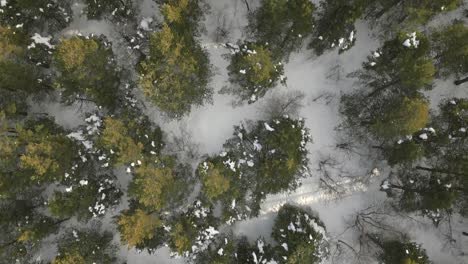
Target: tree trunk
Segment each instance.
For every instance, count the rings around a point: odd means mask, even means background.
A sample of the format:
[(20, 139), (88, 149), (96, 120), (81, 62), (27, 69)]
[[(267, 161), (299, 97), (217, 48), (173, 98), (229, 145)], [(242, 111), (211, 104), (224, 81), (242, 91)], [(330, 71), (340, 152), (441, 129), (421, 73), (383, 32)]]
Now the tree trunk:
[(435, 172), (447, 174), (452, 174), (461, 176), (465, 176), (468, 175), (468, 171), (467, 173), (463, 173), (451, 171), (449, 170), (436, 168), (432, 168), (420, 166), (416, 166), (416, 169), (419, 170), (427, 171), (431, 172)]
[(244, 0), (244, 2), (247, 8), (248, 12), (250, 12), (250, 7), (248, 3), (248, 0)]
[(382, 86), (377, 88), (369, 94), (368, 93), (367, 98), (373, 97), (374, 96), (387, 88), (400, 82), (400, 80), (398, 79), (395, 80), (390, 82)]
[(457, 80), (454, 81), (455, 86), (456, 85), (460, 85), (466, 82), (468, 82), (468, 77), (465, 77), (465, 78)]

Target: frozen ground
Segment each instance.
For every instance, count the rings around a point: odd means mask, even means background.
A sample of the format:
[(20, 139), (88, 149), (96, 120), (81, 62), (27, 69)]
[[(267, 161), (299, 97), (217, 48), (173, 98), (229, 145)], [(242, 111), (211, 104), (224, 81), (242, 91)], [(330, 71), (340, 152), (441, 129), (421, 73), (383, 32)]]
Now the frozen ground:
[[(245, 38), (244, 29), (247, 23), (246, 15), (247, 10), (243, 0), (207, 0), (211, 7), (204, 23), (206, 29), (201, 36), (202, 45), (208, 50), (215, 74), (210, 84), (215, 92), (212, 104), (193, 109), (190, 115), (178, 121), (168, 120), (161, 116), (157, 109), (147, 105), (147, 114), (169, 135), (178, 134), (184, 128), (189, 134), (193, 144), (199, 145), (199, 156), (221, 152), (223, 142), (232, 135), (233, 126), (248, 120), (256, 120), (266, 116), (264, 109), (270, 98), (294, 89), (304, 93), (303, 105), (298, 114), (304, 118), (313, 138), (313, 143), (309, 144), (311, 175), (302, 181), (302, 186), (292, 193), (269, 196), (262, 206), (262, 215), (257, 218), (237, 223), (234, 227), (236, 233), (248, 235), (252, 240), (259, 236), (268, 238), (274, 216), (274, 211), (286, 201), (309, 206), (318, 213), (326, 226), (331, 239), (343, 239), (353, 246), (356, 236), (350, 231), (345, 232), (349, 219), (357, 212), (373, 204), (381, 204), (385, 199), (385, 195), (379, 191), (379, 183), (389, 171), (385, 164), (371, 159), (376, 155), (357, 145), (355, 152), (345, 152), (335, 147), (340, 143), (349, 143), (337, 127), (340, 123), (338, 108), (340, 94), (352, 91), (354, 80), (346, 77), (347, 74), (359, 68), (364, 59), (379, 46), (379, 42), (365, 22), (358, 22), (357, 27), (357, 43), (352, 49), (339, 56), (335, 50), (315, 58), (311, 51), (304, 49), (293, 54), (285, 67), (288, 87), (278, 87), (264, 98), (254, 104), (233, 107), (232, 103), (233, 97), (216, 93), (224, 86), (228, 85), (226, 67), (228, 63), (222, 55), (229, 52), (221, 45), (226, 42), (235, 42)], [(451, 247), (446, 247), (442, 231), (436, 229), (426, 220), (422, 219), (423, 224), (415, 224), (404, 217), (388, 219), (403, 230), (408, 232), (413, 240), (423, 244), (432, 260), (436, 263), (457, 264), (468, 263), (468, 257), (459, 255), (468, 250), (468, 239), (460, 234), (460, 228), (468, 226), (467, 220), (454, 220), (453, 226), (456, 243)], [(62, 34), (73, 34), (77, 32), (103, 34), (114, 42), (114, 49), (120, 60), (128, 59), (129, 54), (111, 23), (100, 21), (91, 21), (75, 15), (75, 20)], [(56, 104), (44, 104), (36, 107), (37, 111), (53, 114), (59, 123), (71, 128), (83, 122), (82, 112), (94, 108), (90, 106), (75, 106), (66, 107)], [(160, 249), (156, 254), (151, 255), (122, 247), (119, 255), (127, 260), (129, 264), (150, 263), (183, 263), (183, 259), (171, 259), (167, 248)], [(448, 96), (467, 96), (467, 91), (454, 86), (451, 80), (447, 81), (437, 80), (435, 89), (428, 94), (434, 108), (441, 98)], [(342, 191), (338, 195), (320, 188), (320, 179), (325, 169), (339, 182), (336, 187)], [(153, 16), (155, 20), (159, 19), (156, 5), (150, 0), (142, 0), (140, 19)], [(221, 40), (215, 35), (217, 25), (222, 25), (231, 33)], [(108, 215), (104, 221), (109, 228), (113, 228), (111, 218), (113, 212)], [(124, 184), (130, 179), (124, 174), (119, 174), (119, 178)], [(254, 8), (257, 1), (250, 1), (250, 8)], [(127, 205), (123, 202), (120, 210)]]

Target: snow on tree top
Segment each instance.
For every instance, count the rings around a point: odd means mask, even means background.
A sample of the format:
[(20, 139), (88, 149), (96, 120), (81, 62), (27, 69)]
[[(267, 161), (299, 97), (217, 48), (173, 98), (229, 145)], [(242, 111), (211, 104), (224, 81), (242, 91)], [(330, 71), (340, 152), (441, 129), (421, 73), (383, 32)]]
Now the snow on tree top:
[(409, 48), (413, 46), (413, 47), (418, 48), (420, 42), (416, 38), (416, 32), (414, 32), (406, 35), (409, 37), (409, 38), (404, 41), (403, 46), (407, 47)]

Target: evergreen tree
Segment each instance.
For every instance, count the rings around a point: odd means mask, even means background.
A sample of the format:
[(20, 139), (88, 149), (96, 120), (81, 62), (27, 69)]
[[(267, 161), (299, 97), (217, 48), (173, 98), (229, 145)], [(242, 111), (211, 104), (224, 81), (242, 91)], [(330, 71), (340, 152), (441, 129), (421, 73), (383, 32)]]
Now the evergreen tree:
[[(45, 54), (50, 49), (44, 49), (43, 45), (28, 46), (28, 40), (26, 35), (20, 32), (15, 32), (10, 28), (0, 26), (0, 107), (7, 117), (11, 117), (20, 115), (25, 116), (27, 111), (26, 99), (32, 95), (37, 96), (45, 93), (52, 89), (47, 76), (42, 67), (40, 61), (48, 60), (51, 55)], [(35, 51), (41, 51), (36, 54)]]
[(310, 48), (313, 48), (316, 54), (320, 55), (326, 50), (334, 48), (338, 48), (340, 53), (349, 49), (354, 45), (355, 41), (356, 30), (354, 24), (363, 14), (368, 4), (369, 0), (327, 0), (320, 3), (320, 10), (319, 18), (317, 22), (317, 26), (314, 32), (313, 38), (310, 44)]
[(396, 240), (392, 240), (388, 241), (385, 241), (382, 246), (382, 252), (378, 259), (384, 263), (401, 264), (429, 264), (431, 263), (428, 258), (424, 249), (419, 245), (415, 243)]
[(198, 35), (199, 22), (203, 16), (203, 1), (197, 0), (154, 0), (161, 4), (161, 12), (165, 19), (165, 21), (173, 31), (178, 33), (179, 35), (189, 37)]
[[(435, 51), (436, 64), (441, 75), (445, 77), (453, 74), (456, 78), (460, 78), (464, 76), (468, 73), (468, 28), (462, 22), (458, 21), (453, 24), (435, 32), (432, 35), (433, 50)], [(458, 85), (468, 81), (468, 78), (464, 78), (454, 82)]]
[(363, 65), (363, 70), (351, 74), (358, 77), (363, 88), (353, 94), (342, 96), (342, 111), (347, 118), (346, 124), (354, 128), (364, 128), (364, 132), (371, 132), (377, 140), (385, 141), (416, 132), (425, 126), (428, 121), (428, 104), (420, 91), (424, 89), (431, 89), (435, 70), (430, 56), (430, 46), (427, 38), (416, 32), (408, 34), (402, 32), (394, 39), (385, 42), (381, 48), (374, 52)]
[(90, 229), (78, 230), (72, 229), (60, 238), (58, 245), (58, 253), (52, 262), (53, 264), (98, 263), (108, 264), (115, 263), (116, 259), (115, 252), (117, 248), (112, 242), (113, 235), (109, 232), (99, 232), (99, 230)]
[(399, 97), (395, 102), (391, 101), (388, 105), (384, 106), (382, 113), (376, 113), (369, 121), (371, 124), (370, 129), (378, 138), (390, 139), (404, 135), (409, 135), (414, 133), (425, 127), (429, 120), (429, 105), (425, 100), (417, 98), (411, 99), (405, 97), (401, 100)]
[(405, 139), (400, 140), (392, 145), (386, 147), (386, 153), (401, 152), (400, 145), (410, 145), (417, 149), (419, 155), (400, 154), (397, 159), (391, 160), (394, 164), (403, 165), (394, 177), (384, 181), (381, 188), (393, 195), (397, 192), (401, 208), (408, 211), (421, 211), (437, 224), (447, 211), (455, 209), (466, 215), (468, 206), (465, 201), (468, 194), (467, 181), (468, 176), (466, 172), (468, 167), (466, 156), (466, 145), (468, 120), (467, 115), (468, 105), (465, 99), (451, 99), (442, 103), (440, 107), (440, 114), (433, 117), (430, 128), (426, 128)]
[(253, 103), (266, 94), (266, 92), (276, 86), (279, 80), (284, 86), (285, 82), (285, 78), (283, 76), (283, 67), (281, 63), (274, 58), (272, 52), (265, 46), (253, 43), (245, 43), (237, 50), (235, 50), (228, 68), (230, 82), (238, 86), (235, 87), (224, 89), (225, 92), (237, 95), (241, 101), (248, 101), (248, 103)]
[(78, 184), (67, 187), (67, 191), (54, 191), (53, 197), (49, 200), (48, 207), (51, 213), (55, 216), (62, 218), (73, 217), (75, 214), (79, 220), (87, 220), (92, 217), (102, 216), (108, 208), (111, 208), (119, 203), (120, 198), (122, 194), (121, 190), (113, 183), (117, 179), (108, 175), (100, 175), (96, 178), (89, 178), (85, 180), (79, 180)]
[(135, 17), (134, 10), (134, 5), (131, 0), (117, 0), (119, 1), (111, 0), (85, 0), (86, 5), (85, 12), (89, 19), (101, 19), (105, 17), (109, 18), (113, 21), (123, 22), (127, 20)]
[(177, 164), (173, 157), (159, 157), (149, 161), (144, 161), (142, 165), (138, 165), (134, 173), (134, 178), (130, 184), (129, 189), (129, 196), (136, 199), (146, 208), (150, 211), (159, 211), (166, 208), (171, 207), (183, 201), (183, 197), (187, 195), (188, 183), (189, 179), (187, 174), (187, 170), (181, 166), (176, 168)]
[(109, 43), (107, 43), (103, 37), (99, 38), (93, 37), (73, 37), (71, 38), (62, 40), (56, 50), (54, 58), (56, 67), (59, 73), (56, 82), (57, 88), (61, 90), (62, 96), (66, 102), (72, 103), (79, 97), (83, 95), (97, 104), (113, 109), (115, 107), (120, 81), (120, 72), (114, 60), (112, 50)]
[(297, 264), (302, 263), (319, 263), (328, 256), (328, 251), (325, 233), (325, 229), (323, 223), (316, 217), (304, 210), (298, 207), (286, 204), (279, 211), (272, 230), (272, 236), (278, 244), (275, 250), (275, 254), (280, 261), (279, 263)]
[(129, 246), (127, 247), (142, 247), (145, 245), (145, 241), (153, 239), (157, 234), (158, 228), (162, 227), (162, 222), (160, 218), (154, 213), (147, 213), (140, 209), (135, 209), (137, 210), (124, 211), (119, 217), (117, 222), (121, 240)]
[(219, 232), (216, 228), (218, 224), (217, 220), (213, 215), (212, 208), (203, 206), (205, 205), (201, 201), (197, 201), (185, 211), (177, 215), (170, 221), (169, 242), (169, 246), (173, 252), (181, 256), (193, 256), (198, 253), (204, 251), (210, 245), (212, 241), (219, 233)]
[(2, 172), (0, 179), (0, 194), (8, 196), (31, 186), (40, 186), (44, 184), (63, 180), (66, 174), (79, 159), (78, 152), (80, 148), (70, 139), (50, 120), (44, 119), (36, 121), (32, 120), (20, 126), (14, 127), (10, 127), (6, 126), (6, 133), (2, 133), (3, 141), (1, 145), (3, 157), (0, 168)]
[(110, 158), (111, 163), (117, 167), (124, 165), (138, 164), (139, 159), (141, 163), (146, 156), (148, 158), (154, 155), (158, 155), (164, 145), (162, 141), (162, 130), (158, 127), (154, 127), (145, 116), (139, 116), (138, 113), (127, 112), (118, 117), (108, 117), (104, 118), (102, 130), (96, 140), (99, 148), (103, 150), (105, 156)]
[(307, 162), (308, 164), (306, 145), (311, 139), (303, 120), (295, 120), (285, 116), (267, 121), (258, 121), (248, 130), (241, 126), (235, 127), (234, 136), (225, 143), (223, 152), (218, 157), (211, 157), (199, 164), (197, 172), (202, 182), (202, 195), (214, 204), (220, 200), (223, 210), (222, 220), (229, 224), (237, 220), (257, 215), (260, 208), (260, 203), (266, 195), (296, 189), (300, 175), (308, 175)]
[(246, 236), (236, 237), (229, 233), (228, 235), (222, 234), (216, 237), (208, 249), (200, 253), (195, 260), (195, 263), (222, 264), (227, 264), (244, 263), (248, 264), (263, 263), (279, 263), (274, 260), (272, 255), (274, 253), (271, 245), (265, 243), (263, 239), (257, 239), (256, 243), (252, 244), (248, 240)]
[(139, 71), (141, 76), (140, 84), (145, 94), (151, 102), (171, 117), (175, 117), (180, 118), (191, 110), (191, 105), (201, 105), (211, 98), (211, 90), (207, 87), (210, 75), (210, 66), (207, 53), (202, 49), (200, 45), (192, 36), (188, 36), (178, 32), (167, 24), (164, 24), (161, 31), (153, 34), (150, 39), (150, 53), (146, 60), (140, 63)]
[(267, 44), (273, 52), (274, 57), (279, 58), (284, 56), (288, 56), (290, 52), (300, 47), (304, 38), (308, 37), (313, 30), (314, 26), (314, 21), (313, 14), (315, 10), (315, 6), (308, 0), (295, 0), (291, 1), (281, 0), (262, 0), (261, 5), (249, 18), (249, 27), (258, 42)]
[(4, 2), (6, 4), (0, 6), (0, 24), (11, 27), (14, 31), (19, 32), (23, 31), (33, 33), (47, 30), (51, 33), (56, 32), (68, 26), (71, 20), (72, 13), (70, 1), (66, 0), (59, 1), (41, 0), (9, 0)]

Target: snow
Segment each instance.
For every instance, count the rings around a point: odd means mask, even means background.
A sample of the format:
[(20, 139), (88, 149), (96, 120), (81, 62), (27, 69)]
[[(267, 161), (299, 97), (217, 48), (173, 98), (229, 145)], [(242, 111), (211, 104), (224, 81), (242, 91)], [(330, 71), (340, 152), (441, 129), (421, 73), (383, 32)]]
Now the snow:
[(285, 243), (284, 243), (280, 245), (286, 250), (287, 252), (288, 250), (288, 245)]
[(85, 186), (88, 185), (88, 181), (86, 180), (80, 180), (79, 182), (81, 186)]
[(150, 25), (153, 21), (153, 18), (151, 17), (147, 17), (143, 19), (142, 19), (140, 23), (140, 27), (144, 30), (149, 31), (150, 29)]
[(419, 44), (419, 40), (416, 39), (417, 35), (416, 36), (416, 32), (412, 32), (414, 33), (407, 34), (407, 35), (409, 38), (404, 41), (403, 46), (410, 48), (412, 47), (417, 48), (418, 48)]
[(7, 4), (7, 0), (0, 0), (0, 5), (1, 7), (5, 7)]
[(264, 125), (266, 130), (271, 131), (276, 131), (271, 127), (270, 127), (268, 123), (265, 122)]
[(53, 36), (43, 37), (38, 33), (35, 33), (31, 38), (35, 44), (41, 44), (45, 45), (50, 49), (54, 49), (55, 47), (54, 45), (50, 44), (50, 39), (51, 41), (52, 37)]
[(428, 135), (425, 133), (421, 134), (420, 133), (419, 138), (420, 138), (424, 140), (427, 140), (428, 139)]

